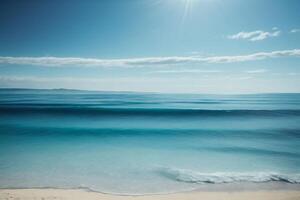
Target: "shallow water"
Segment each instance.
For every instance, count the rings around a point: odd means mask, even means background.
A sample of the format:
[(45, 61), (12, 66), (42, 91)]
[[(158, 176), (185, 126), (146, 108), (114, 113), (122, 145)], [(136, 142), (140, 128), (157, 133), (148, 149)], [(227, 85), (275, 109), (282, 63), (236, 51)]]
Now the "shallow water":
[(1, 89), (0, 94), (0, 187), (59, 187), (66, 188), (87, 187), (93, 190), (111, 193), (136, 194), (173, 192), (194, 189), (205, 184), (218, 184), (242, 182), (269, 182), (274, 181), (300, 184), (300, 94), (221, 95), (188, 95), (137, 93), (118, 93), (60, 90), (27, 90)]

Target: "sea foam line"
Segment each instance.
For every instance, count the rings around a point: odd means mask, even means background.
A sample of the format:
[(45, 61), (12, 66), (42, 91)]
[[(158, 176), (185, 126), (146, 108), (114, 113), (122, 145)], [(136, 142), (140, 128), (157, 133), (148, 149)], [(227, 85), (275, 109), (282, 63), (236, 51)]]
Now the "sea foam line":
[(203, 173), (186, 169), (170, 168), (166, 167), (162, 167), (157, 170), (159, 174), (167, 178), (180, 182), (192, 183), (205, 184), (218, 184), (223, 183), (246, 182), (251, 182), (260, 183), (276, 181), (280, 182), (284, 182), (294, 184), (300, 184), (300, 174), (284, 174), (273, 172), (249, 172), (245, 173), (227, 172)]

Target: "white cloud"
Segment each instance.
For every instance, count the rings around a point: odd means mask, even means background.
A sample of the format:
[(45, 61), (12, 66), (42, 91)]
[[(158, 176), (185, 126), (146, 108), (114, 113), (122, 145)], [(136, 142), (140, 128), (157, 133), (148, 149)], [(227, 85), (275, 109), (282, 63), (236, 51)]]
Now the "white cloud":
[(295, 76), (300, 75), (300, 73), (295, 72), (292, 72), (288, 73), (288, 75), (293, 76)]
[(250, 32), (245, 32), (243, 31), (233, 35), (228, 36), (229, 39), (236, 39), (234, 40), (242, 39), (252, 41), (258, 41), (266, 39), (272, 37), (276, 37), (280, 35), (281, 31), (276, 27), (272, 28), (273, 32), (270, 32), (259, 30), (254, 31)]
[(246, 73), (253, 74), (264, 73), (268, 71), (264, 69), (258, 69), (256, 70), (250, 70), (246, 71)]
[(300, 49), (294, 49), (292, 50), (285, 50), (266, 52), (261, 52), (250, 54), (243, 55), (223, 56), (210, 56), (206, 57), (194, 56), (184, 56), (162, 57), (151, 57), (137, 58), (115, 59), (103, 59), (72, 57), (0, 57), (0, 64), (28, 65), (45, 66), (69, 66), (92, 67), (140, 67), (151, 66), (174, 65), (178, 64), (201, 63), (227, 63), (242, 62), (260, 60), (271, 58), (282, 57), (300, 57)]
[(245, 76), (243, 77), (239, 77), (236, 79), (241, 80), (248, 80), (254, 78), (250, 76)]
[(93, 78), (83, 78), (65, 77), (48, 77), (50, 78), (45, 77), (27, 76), (0, 76), (0, 81), (24, 81), (41, 82), (69, 82), (71, 83), (76, 81), (77, 82), (83, 82), (96, 83), (100, 81), (101, 81), (101, 79)]
[(296, 33), (300, 32), (300, 29), (293, 29), (289, 32), (292, 33)]
[(151, 73), (165, 73), (163, 74), (171, 73), (169, 74), (178, 73), (219, 73), (223, 71), (217, 70), (199, 70), (189, 69), (185, 69), (183, 70), (161, 70), (150, 72)]
[(196, 51), (193, 51), (189, 52), (189, 54), (196, 55), (198, 55), (202, 53), (197, 51)]

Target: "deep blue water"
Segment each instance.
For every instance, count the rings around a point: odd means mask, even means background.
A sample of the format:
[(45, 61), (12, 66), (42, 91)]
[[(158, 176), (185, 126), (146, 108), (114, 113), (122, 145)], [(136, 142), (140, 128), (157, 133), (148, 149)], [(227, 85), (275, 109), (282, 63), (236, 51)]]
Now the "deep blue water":
[(207, 95), (132, 93), (119, 93), (58, 90), (38, 90), (0, 89), (0, 188), (15, 187), (57, 187), (66, 188), (87, 187), (100, 192), (135, 194), (171, 192), (193, 189), (205, 184), (221, 184), (233, 182), (265, 182), (278, 181), (293, 184), (300, 184), (300, 94), (217, 95)]

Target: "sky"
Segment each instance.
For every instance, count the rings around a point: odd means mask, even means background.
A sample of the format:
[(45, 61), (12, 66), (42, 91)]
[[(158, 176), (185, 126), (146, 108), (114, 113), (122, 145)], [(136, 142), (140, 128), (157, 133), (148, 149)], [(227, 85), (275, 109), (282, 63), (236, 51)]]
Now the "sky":
[(87, 1), (67, 0), (31, 0), (25, 1), (11, 0), (1, 1), (0, 12), (0, 88), (58, 88), (113, 91), (129, 91), (175, 93), (253, 93), (300, 92), (300, 1), (296, 0), (111, 0), (91, 0)]

